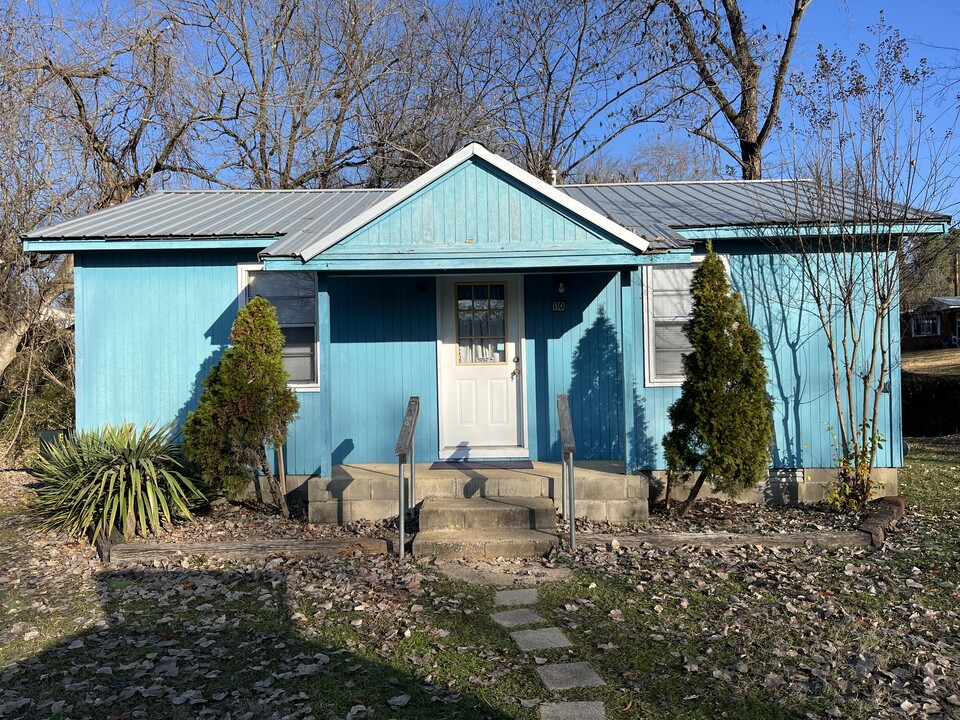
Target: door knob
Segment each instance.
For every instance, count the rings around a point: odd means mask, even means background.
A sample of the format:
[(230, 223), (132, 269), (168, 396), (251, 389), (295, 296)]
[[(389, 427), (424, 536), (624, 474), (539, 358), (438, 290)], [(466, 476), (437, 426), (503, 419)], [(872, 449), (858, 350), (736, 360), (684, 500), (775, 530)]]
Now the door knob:
[(520, 369), (516, 367), (511, 373), (511, 377), (518, 377), (521, 373)]

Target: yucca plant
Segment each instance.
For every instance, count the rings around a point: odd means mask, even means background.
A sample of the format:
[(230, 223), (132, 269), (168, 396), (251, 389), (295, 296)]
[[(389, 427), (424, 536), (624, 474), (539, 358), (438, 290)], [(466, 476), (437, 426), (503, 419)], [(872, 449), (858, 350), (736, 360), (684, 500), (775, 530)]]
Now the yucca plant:
[(41, 481), (34, 507), (44, 527), (90, 537), (109, 536), (115, 528), (128, 539), (135, 534), (159, 533), (162, 523), (169, 523), (179, 517), (192, 519), (191, 510), (206, 501), (203, 493), (190, 477), (190, 471), (175, 440), (173, 424), (157, 428), (153, 423), (140, 429), (130, 423), (78, 433), (58, 444), (49, 446), (46, 456), (38, 459), (35, 471)]

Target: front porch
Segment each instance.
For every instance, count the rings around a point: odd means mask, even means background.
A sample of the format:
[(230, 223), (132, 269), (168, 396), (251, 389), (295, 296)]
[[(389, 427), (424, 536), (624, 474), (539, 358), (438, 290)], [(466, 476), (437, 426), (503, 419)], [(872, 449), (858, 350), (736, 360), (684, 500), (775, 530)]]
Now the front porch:
[[(418, 504), (428, 497), (461, 498), (549, 498), (557, 509), (561, 503), (561, 464), (550, 462), (514, 463), (461, 463), (462, 467), (451, 468), (450, 464), (420, 463), (416, 465), (415, 497)], [(309, 522), (344, 524), (364, 519), (373, 521), (398, 515), (398, 467), (393, 463), (333, 465), (331, 477), (312, 477), (299, 479), (306, 485)], [(581, 461), (575, 466), (575, 494), (577, 515), (613, 522), (646, 522), (648, 517), (648, 479), (642, 475), (626, 475), (624, 463), (615, 461)], [(411, 491), (408, 466), (406, 473), (408, 498)]]

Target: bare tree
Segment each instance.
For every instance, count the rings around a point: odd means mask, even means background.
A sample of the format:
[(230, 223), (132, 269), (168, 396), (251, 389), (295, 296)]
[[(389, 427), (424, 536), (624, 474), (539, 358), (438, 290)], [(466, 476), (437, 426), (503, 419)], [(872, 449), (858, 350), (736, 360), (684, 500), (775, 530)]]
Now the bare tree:
[(912, 228), (945, 222), (935, 211), (945, 209), (953, 178), (945, 174), (944, 160), (952, 154), (952, 123), (937, 126), (923, 112), (930, 75), (923, 60), (915, 67), (908, 62), (908, 46), (898, 33), (885, 25), (881, 16), (872, 46), (862, 46), (854, 58), (820, 49), (816, 70), (809, 78), (795, 78), (798, 127), (795, 152), (797, 173), (814, 179), (800, 199), (815, 215), (813, 226), (801, 222), (782, 249), (794, 254), (799, 289), (814, 312), (823, 337), (832, 380), (836, 417), (834, 426), (836, 461), (839, 468), (835, 498), (839, 506), (861, 508), (870, 496), (875, 459), (885, 440), (879, 429), (898, 335), (898, 280)]
[(204, 144), (215, 151), (201, 160), (196, 175), (204, 180), (233, 187), (284, 188), (327, 187), (351, 181), (353, 171), (364, 163), (359, 117), (362, 93), (392, 68), (397, 50), (391, 43), (396, 37), (396, 6), (389, 0), (342, 0), (302, 2), (294, 0), (171, 0), (171, 8), (180, 22), (192, 29), (202, 53), (194, 60), (208, 114), (216, 120), (208, 125)]
[[(658, 122), (676, 123), (688, 132), (715, 144), (739, 166), (743, 179), (761, 179), (763, 172), (763, 150), (776, 128), (785, 87), (790, 77), (789, 68), (801, 21), (812, 0), (794, 0), (786, 34), (771, 37), (763, 24), (758, 29), (744, 14), (736, 0), (658, 0), (651, 6), (665, 11), (673, 27), (675, 40), (667, 45), (672, 54), (668, 61), (660, 54), (659, 61), (673, 63), (674, 55), (687, 61), (675, 66), (679, 70), (670, 74), (671, 83), (664, 84), (670, 108), (656, 116)], [(723, 132), (724, 127), (731, 132), (732, 138)]]
[(493, 9), (485, 3), (470, 4), (455, 0), (439, 3), (402, 3), (402, 36), (397, 44), (404, 51), (396, 53), (393, 71), (361, 92), (362, 114), (362, 134), (366, 144), (365, 184), (371, 187), (393, 186), (410, 181), (472, 141), (482, 142), (492, 149), (500, 150), (501, 139), (495, 132), (495, 109), (503, 106), (502, 57), (489, 32)]
[(584, 183), (625, 182), (670, 182), (718, 179), (720, 175), (717, 159), (709, 151), (702, 141), (685, 140), (669, 136), (658, 136), (643, 139), (628, 156), (615, 156), (600, 152), (581, 166), (578, 175)]
[(561, 179), (578, 172), (583, 164), (630, 129), (660, 112), (656, 92), (658, 77), (675, 69), (672, 59), (649, 72), (637, 51), (644, 43), (656, 41), (655, 18), (634, 11), (632, 3), (619, 1), (561, 0), (531, 3), (526, 0), (505, 0), (488, 23), (496, 32), (492, 40), (504, 57), (500, 67), (502, 104), (496, 109), (497, 129), (508, 152), (530, 172), (547, 180), (555, 170)]
[[(73, 274), (72, 256), (24, 255), (18, 236), (40, 225), (126, 200), (179, 166), (189, 131), (201, 119), (183, 98), (181, 73), (176, 60), (174, 26), (138, 6), (116, 14), (69, 16), (42, 14), (38, 8), (8, 7), (0, 40), (0, 151), (5, 162), (0, 180), (0, 228), (3, 244), (0, 269), (0, 380), (9, 394), (15, 378), (25, 389), (33, 379), (42, 377), (72, 386), (52, 363), (69, 363), (72, 352), (60, 352), (55, 361), (47, 350), (51, 336), (62, 337), (64, 313), (70, 309)], [(17, 368), (12, 380), (6, 373), (17, 363), (29, 365), (29, 373)]]

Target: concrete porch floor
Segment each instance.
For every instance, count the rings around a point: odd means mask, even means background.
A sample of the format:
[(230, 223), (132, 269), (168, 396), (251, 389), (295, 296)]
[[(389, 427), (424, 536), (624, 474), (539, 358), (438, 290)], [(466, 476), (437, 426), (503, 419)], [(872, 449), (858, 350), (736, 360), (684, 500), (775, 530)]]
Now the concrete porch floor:
[[(393, 463), (335, 465), (329, 478), (309, 478), (307, 487), (310, 522), (342, 524), (362, 519), (373, 520), (397, 516), (398, 510), (398, 466)], [(518, 469), (485, 461), (481, 470), (473, 462), (469, 468), (432, 470), (432, 462), (416, 464), (416, 498), (418, 503), (430, 496), (458, 498), (487, 497), (516, 497), (549, 498), (560, 508), (562, 467), (560, 463), (534, 462), (532, 468)], [(647, 518), (648, 481), (644, 476), (626, 475), (624, 463), (615, 461), (575, 461), (575, 491), (577, 516), (600, 520), (645, 522)], [(405, 469), (408, 494), (410, 486), (408, 465)]]

